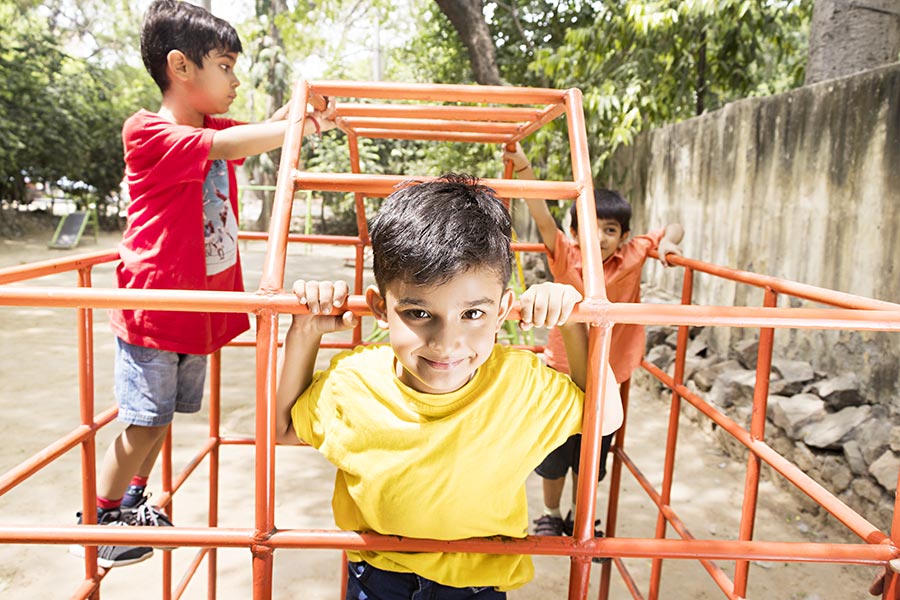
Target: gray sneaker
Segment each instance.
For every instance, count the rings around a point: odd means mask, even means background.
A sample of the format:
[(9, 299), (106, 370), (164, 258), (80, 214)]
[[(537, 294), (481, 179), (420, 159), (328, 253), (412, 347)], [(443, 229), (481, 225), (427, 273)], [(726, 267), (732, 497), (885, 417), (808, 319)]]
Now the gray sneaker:
[[(110, 568), (137, 563), (150, 558), (153, 553), (152, 547), (130, 546), (100, 545), (98, 549), (97, 565), (103, 568)], [(119, 511), (108, 511), (98, 516), (98, 524), (108, 526), (129, 526), (129, 522), (124, 521)], [(70, 545), (69, 552), (73, 555), (84, 558), (86, 549), (81, 545)], [(77, 515), (79, 525), (82, 521), (82, 515), (79, 511)]]
[[(151, 505), (147, 502), (151, 494), (145, 494), (135, 506), (121, 508), (122, 520), (130, 525), (137, 526), (150, 526), (173, 527), (174, 525), (166, 513), (162, 511), (159, 507)], [(173, 550), (175, 547), (161, 546), (156, 547), (163, 550)]]

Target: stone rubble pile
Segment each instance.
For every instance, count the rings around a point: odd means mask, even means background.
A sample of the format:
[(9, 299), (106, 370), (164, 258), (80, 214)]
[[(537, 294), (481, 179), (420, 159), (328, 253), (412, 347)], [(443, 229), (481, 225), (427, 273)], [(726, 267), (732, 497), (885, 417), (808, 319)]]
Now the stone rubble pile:
[[(872, 403), (863, 384), (853, 372), (826, 374), (816, 372), (809, 362), (773, 357), (767, 400), (765, 442), (882, 530), (889, 531), (900, 468), (900, 422), (893, 422), (886, 405)], [(707, 329), (690, 328), (684, 376), (686, 386), (744, 428), (749, 429), (756, 376), (758, 340), (747, 339), (735, 344), (725, 356), (718, 355), (707, 345)], [(673, 376), (677, 333), (674, 327), (648, 326), (646, 360)], [(684, 400), (682, 413), (711, 435), (728, 454), (746, 461), (747, 449)], [(818, 506), (771, 469), (763, 468), (779, 486), (789, 488), (805, 500), (803, 508), (818, 514)], [(642, 377), (654, 382), (667, 402), (672, 394), (647, 373), (640, 371)]]

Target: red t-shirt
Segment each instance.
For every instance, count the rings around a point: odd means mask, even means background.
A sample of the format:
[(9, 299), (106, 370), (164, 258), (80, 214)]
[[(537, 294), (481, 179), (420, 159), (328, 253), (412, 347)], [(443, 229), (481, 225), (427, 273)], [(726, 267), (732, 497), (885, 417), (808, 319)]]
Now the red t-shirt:
[[(640, 284), (642, 267), (650, 251), (657, 248), (666, 230), (658, 229), (643, 235), (633, 237), (619, 247), (603, 264), (606, 293), (610, 302), (640, 303)], [(624, 382), (639, 365), (644, 353), (645, 336), (643, 325), (620, 323), (613, 326), (610, 344), (610, 364), (618, 384)], [(573, 285), (584, 294), (581, 249), (573, 240), (565, 236), (562, 231), (557, 231), (554, 256), (548, 256), (548, 263), (555, 282)], [(548, 343), (545, 350), (548, 365), (565, 373), (569, 373), (569, 366), (561, 333), (557, 328), (553, 328), (548, 335)]]
[[(234, 167), (239, 161), (210, 161), (208, 157), (215, 131), (241, 124), (234, 120), (206, 117), (203, 128), (174, 124), (149, 111), (142, 110), (128, 118), (123, 127), (126, 175), (131, 197), (126, 228), (119, 249), (121, 261), (116, 270), (119, 288), (244, 291), (237, 241), (237, 188)], [(110, 313), (111, 326), (116, 335), (128, 343), (180, 353), (207, 354), (215, 351), (250, 327), (248, 316), (242, 313), (206, 313), (173, 311), (112, 309)]]

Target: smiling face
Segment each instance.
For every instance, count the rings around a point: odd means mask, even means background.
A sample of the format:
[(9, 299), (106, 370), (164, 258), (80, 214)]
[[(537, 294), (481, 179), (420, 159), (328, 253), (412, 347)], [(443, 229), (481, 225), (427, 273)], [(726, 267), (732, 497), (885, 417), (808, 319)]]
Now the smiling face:
[(389, 283), (384, 297), (373, 287), (367, 291), (367, 302), (381, 325), (389, 330), (390, 342), (398, 363), (398, 377), (408, 386), (423, 393), (438, 394), (453, 392), (464, 386), (491, 354), (497, 333), (513, 303), (513, 293), (501, 284), (496, 273), (488, 269), (480, 268), (464, 272), (441, 284), (420, 286), (398, 282)]
[[(601, 251), (602, 262), (604, 262), (610, 258), (623, 243), (627, 240), (630, 232), (623, 232), (621, 224), (616, 219), (607, 219), (597, 218), (598, 237)], [(578, 240), (577, 231), (572, 228), (572, 234), (577, 243)]]
[(191, 96), (193, 108), (202, 114), (222, 114), (228, 112), (230, 106), (236, 97), (236, 88), (241, 84), (234, 71), (234, 67), (237, 59), (237, 53), (214, 50), (204, 57), (202, 67), (192, 65), (194, 69), (191, 81)]

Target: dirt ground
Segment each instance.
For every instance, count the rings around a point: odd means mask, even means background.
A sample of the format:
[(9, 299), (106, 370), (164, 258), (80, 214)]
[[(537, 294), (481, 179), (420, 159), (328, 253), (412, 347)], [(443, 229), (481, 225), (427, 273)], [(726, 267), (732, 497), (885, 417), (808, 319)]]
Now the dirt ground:
[[(0, 306), (0, 448), (0, 471), (4, 472), (76, 426), (78, 419), (75, 310)], [(745, 467), (714, 448), (702, 432), (684, 423), (680, 435), (672, 503), (695, 537), (702, 539), (733, 539), (737, 532)], [(279, 448), (276, 453), (276, 522), (283, 528), (333, 528), (329, 503), (334, 471), (315, 451), (307, 448)], [(750, 571), (749, 599), (846, 600), (863, 599), (875, 568), (843, 565), (754, 563)], [(80, 505), (80, 452), (74, 450), (0, 498), (0, 524), (71, 524)], [(83, 575), (83, 564), (60, 546), (0, 545), (0, 598), (68, 598)], [(336, 551), (280, 550), (275, 554), (274, 597), (310, 600), (338, 598), (340, 554)], [(834, 522), (810, 518), (790, 495), (763, 480), (756, 532), (757, 540), (858, 542)], [(668, 405), (655, 396), (636, 388), (632, 394), (627, 445), (633, 458), (654, 484), (660, 483)], [(253, 434), (254, 394), (254, 357), (252, 348), (228, 348), (223, 354), (223, 434)], [(253, 491), (253, 454), (250, 446), (227, 446), (221, 452), (220, 524), (224, 527), (252, 527)], [(102, 233), (99, 245), (89, 239), (74, 251), (47, 250), (51, 230), (14, 239), (0, 239), (0, 268), (115, 246), (119, 236)], [(113, 570), (103, 583), (103, 598), (160, 598), (161, 551), (147, 562)], [(680, 600), (724, 597), (698, 562), (670, 560), (664, 563), (661, 598)], [(304, 273), (317, 277), (350, 278), (351, 250), (293, 248), (288, 259), (288, 281)], [(514, 600), (547, 600), (567, 597), (568, 558), (536, 557), (536, 580), (509, 596)], [(633, 481), (624, 478), (618, 534), (625, 537), (652, 537), (656, 518), (650, 501)], [(250, 553), (244, 549), (219, 550), (218, 597), (226, 600), (252, 598)], [(112, 405), (112, 339), (104, 311), (94, 312), (97, 410)], [(181, 526), (205, 525), (207, 470), (202, 465), (174, 498), (174, 520)], [(179, 416), (174, 424), (176, 472), (192, 455), (198, 441), (206, 435), (206, 410), (197, 415)], [(247, 289), (256, 289), (266, 247), (257, 241), (242, 243)], [(646, 594), (650, 560), (638, 559), (626, 561), (642, 592)], [(191, 548), (173, 551), (176, 584), (195, 552)], [(540, 480), (534, 475), (527, 484), (532, 518), (539, 516)], [(24, 285), (75, 286), (74, 274), (58, 274)], [(204, 567), (182, 597), (207, 598)], [(94, 268), (94, 286), (112, 286), (113, 264)], [(114, 424), (98, 433), (98, 453), (103, 452), (120, 427)], [(631, 598), (615, 572), (611, 599)], [(600, 568), (593, 566), (591, 597), (595, 597)], [(159, 489), (158, 468), (151, 479), (150, 490)], [(600, 497), (606, 497), (606, 482), (602, 483)], [(734, 565), (721, 564), (729, 574)]]

